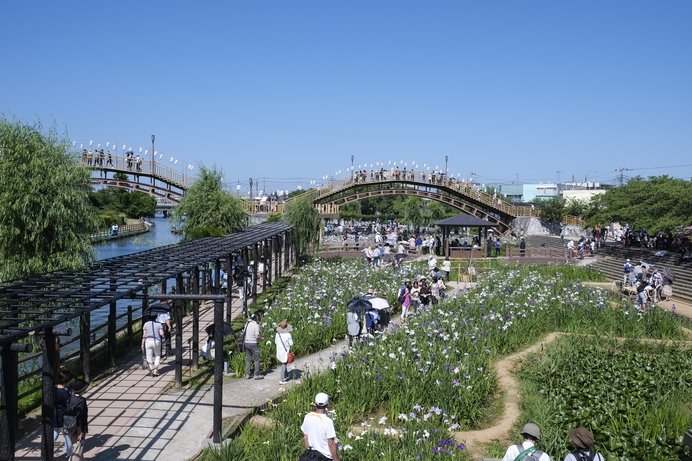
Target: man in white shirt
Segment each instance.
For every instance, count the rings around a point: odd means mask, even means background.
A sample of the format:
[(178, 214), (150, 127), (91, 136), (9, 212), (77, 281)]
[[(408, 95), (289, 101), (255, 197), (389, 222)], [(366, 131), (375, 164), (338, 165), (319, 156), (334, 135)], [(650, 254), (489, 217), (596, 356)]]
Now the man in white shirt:
[(324, 393), (318, 393), (315, 398), (315, 410), (305, 415), (301, 428), (304, 435), (304, 445), (306, 452), (301, 455), (300, 459), (315, 459), (315, 453), (311, 455), (310, 451), (314, 452), (318, 452), (322, 458), (317, 457), (317, 459), (324, 459), (328, 460), (339, 461), (336, 439), (336, 435), (333, 422), (326, 414), (329, 401), (328, 395)]
[(539, 426), (533, 423), (527, 423), (522, 429), (521, 434), (524, 438), (524, 441), (520, 444), (510, 445), (501, 461), (515, 461), (519, 456), (523, 454), (522, 459), (527, 461), (531, 460), (544, 461), (551, 461), (551, 458), (545, 453), (537, 449), (536, 444), (540, 439), (540, 430)]

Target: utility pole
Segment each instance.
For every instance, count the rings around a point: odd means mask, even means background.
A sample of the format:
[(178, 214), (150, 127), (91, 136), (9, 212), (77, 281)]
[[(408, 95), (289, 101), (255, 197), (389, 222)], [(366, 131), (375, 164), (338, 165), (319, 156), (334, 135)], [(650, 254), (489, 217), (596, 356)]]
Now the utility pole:
[(253, 195), (253, 179), (251, 176), (249, 179), (249, 195), (251, 210), (252, 210), (251, 213), (254, 213), (254, 208)]
[(445, 155), (445, 184), (448, 184), (448, 155)]
[(558, 190), (559, 188), (560, 178), (560, 174), (562, 171), (563, 170), (558, 170), (556, 171), (557, 175), (557, 180)]
[(630, 169), (624, 168), (615, 169), (620, 173), (619, 176), (619, 185), (623, 185), (624, 181), (624, 171), (628, 171)]

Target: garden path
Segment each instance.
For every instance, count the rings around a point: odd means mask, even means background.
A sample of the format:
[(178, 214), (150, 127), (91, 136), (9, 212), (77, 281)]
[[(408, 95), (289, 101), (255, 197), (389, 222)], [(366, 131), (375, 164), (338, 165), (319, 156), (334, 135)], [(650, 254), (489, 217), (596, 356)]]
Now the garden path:
[[(658, 307), (685, 317), (692, 320), (692, 304), (683, 300), (673, 298), (666, 301), (662, 301), (657, 304)], [(614, 282), (582, 282), (587, 286), (595, 287), (614, 292), (621, 293), (620, 289)]]
[[(497, 362), (494, 366), (504, 403), (502, 416), (498, 418), (498, 424), (482, 430), (454, 432), (456, 440), (464, 443), (469, 453), (477, 460), (485, 459), (482, 452), (483, 445), (498, 440), (507, 446), (511, 441), (507, 439), (512, 428), (521, 414), (519, 404), (521, 400), (520, 387), (518, 380), (514, 374), (520, 364), (528, 356), (543, 349), (560, 337), (571, 334), (556, 332), (549, 334), (534, 344), (522, 350), (508, 356)], [(691, 340), (687, 341), (678, 341), (647, 339), (641, 339), (642, 342), (661, 344), (684, 344), (688, 347), (692, 347), (692, 330), (683, 327), (683, 331)], [(614, 338), (624, 341), (629, 338)]]

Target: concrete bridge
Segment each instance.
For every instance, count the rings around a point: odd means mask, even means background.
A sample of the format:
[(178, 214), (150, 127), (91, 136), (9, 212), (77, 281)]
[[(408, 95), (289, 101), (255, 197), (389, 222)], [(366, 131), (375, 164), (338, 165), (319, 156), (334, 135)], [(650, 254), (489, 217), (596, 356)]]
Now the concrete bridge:
[(350, 178), (331, 182), (319, 188), (315, 204), (323, 217), (338, 217), (339, 207), (347, 203), (371, 197), (391, 195), (410, 195), (441, 202), (468, 214), (496, 223), (501, 232), (508, 232), (513, 219), (520, 216), (535, 216), (539, 214), (530, 206), (514, 205), (481, 190), (472, 184), (451, 179), (442, 173), (434, 173), (392, 169), (357, 173)]

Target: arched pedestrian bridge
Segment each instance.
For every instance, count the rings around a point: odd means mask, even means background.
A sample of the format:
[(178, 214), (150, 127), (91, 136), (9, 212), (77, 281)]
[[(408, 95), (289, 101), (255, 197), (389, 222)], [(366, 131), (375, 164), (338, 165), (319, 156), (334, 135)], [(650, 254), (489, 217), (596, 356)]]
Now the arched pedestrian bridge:
[(513, 219), (520, 216), (538, 216), (531, 206), (514, 205), (481, 190), (470, 183), (457, 181), (440, 174), (393, 169), (359, 173), (355, 173), (351, 179), (333, 181), (319, 188), (315, 202), (321, 215), (325, 217), (336, 217), (340, 206), (350, 202), (372, 197), (390, 195), (410, 195), (441, 202), (468, 214), (496, 223), (500, 231), (504, 233), (509, 230)]
[[(99, 156), (95, 154), (83, 154), (80, 158), (81, 164), (92, 171), (91, 184), (112, 187), (133, 191), (143, 192), (159, 200), (175, 205), (179, 204), (186, 189), (190, 187), (197, 177), (189, 170), (179, 170), (162, 163), (135, 157), (118, 156), (107, 154)], [(116, 174), (126, 175), (128, 179), (117, 179)]]

